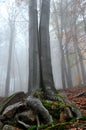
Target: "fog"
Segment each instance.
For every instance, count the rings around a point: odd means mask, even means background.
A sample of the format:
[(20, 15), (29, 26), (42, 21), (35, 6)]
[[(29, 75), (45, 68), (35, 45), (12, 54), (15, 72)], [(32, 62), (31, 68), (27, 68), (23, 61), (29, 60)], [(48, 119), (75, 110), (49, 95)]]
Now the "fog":
[[(66, 82), (66, 87), (76, 86), (81, 84), (85, 84), (84, 80), (85, 76), (86, 72), (84, 75), (83, 68), (85, 72), (86, 70), (85, 58), (86, 38), (86, 7), (86, 1), (77, 4), (77, 1), (73, 9), (71, 5), (74, 4), (72, 0), (66, 0), (61, 4), (61, 0), (57, 1), (53, 0), (51, 2), (50, 24), (49, 26), (50, 38), (51, 56), (53, 75), (54, 81), (56, 89), (64, 88), (64, 86), (62, 82), (62, 67), (61, 65), (63, 64), (64, 73), (64, 77)], [(9, 54), (11, 54), (10, 69), (9, 91), (9, 95), (10, 95), (15, 92), (22, 91), (27, 92), (28, 90), (29, 69), (29, 38), (30, 34), (29, 29), (29, 15), (28, 11), (29, 2), (24, 0), (23, 1), (19, 0), (18, 1), (6, 0), (1, 0), (0, 3), (0, 96), (5, 96), (6, 85), (6, 81), (8, 68)], [(73, 41), (77, 38), (72, 38), (77, 34), (78, 43), (75, 41)], [(76, 10), (75, 15), (70, 13), (72, 13), (71, 9)], [(72, 85), (71, 83), (67, 84), (67, 79), (70, 81), (71, 78), (72, 79)], [(38, 12), (40, 15), (40, 8), (38, 3)], [(77, 30), (76, 34), (74, 34), (75, 30), (74, 30), (77, 26)], [(11, 51), (13, 52), (9, 53), (10, 44), (11, 46)], [(78, 20), (74, 23), (74, 18)], [(83, 14), (80, 9), (81, 7), (83, 10)], [(63, 63), (62, 62), (63, 60), (65, 60), (65, 66), (63, 61)], [(63, 50), (63, 54), (62, 55), (61, 49)], [(64, 54), (64, 59), (62, 60), (63, 56)], [(70, 75), (69, 74), (70, 69), (71, 70)], [(62, 49), (61, 46), (61, 41), (62, 43)], [(65, 72), (65, 68), (66, 66), (66, 70)], [(68, 77), (70, 77), (70, 79), (68, 79)], [(78, 46), (76, 46), (77, 43)], [(62, 13), (61, 11), (62, 8)], [(69, 67), (68, 65), (69, 62)]]

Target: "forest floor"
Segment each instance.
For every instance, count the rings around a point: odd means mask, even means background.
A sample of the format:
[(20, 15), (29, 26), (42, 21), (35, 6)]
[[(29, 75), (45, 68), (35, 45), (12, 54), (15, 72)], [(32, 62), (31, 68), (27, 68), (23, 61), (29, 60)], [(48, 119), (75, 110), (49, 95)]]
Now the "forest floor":
[[(70, 101), (71, 102), (76, 106), (79, 108), (83, 115), (84, 116), (86, 116), (86, 86), (82, 87), (84, 86), (80, 87), (75, 87), (63, 89), (62, 89), (58, 91), (65, 92), (67, 96)], [(70, 125), (66, 125), (66, 127), (67, 129), (65, 130), (86, 130), (86, 120), (79, 120), (81, 119), (74, 121), (74, 123)], [(3, 99), (4, 98), (0, 99), (0, 105), (2, 103)]]
[(65, 92), (69, 100), (80, 109), (84, 116), (85, 114), (86, 116), (86, 86), (82, 87), (74, 87), (60, 90), (63, 92)]
[[(84, 86), (80, 87), (72, 87), (64, 89), (62, 89), (59, 91), (66, 93), (67, 96), (70, 101), (71, 102), (80, 109), (84, 116), (85, 115), (86, 117), (86, 86), (82, 87)], [(0, 104), (3, 102), (4, 98), (0, 98)]]
[[(83, 115), (84, 116), (86, 116), (86, 86), (82, 87), (84, 86), (80, 87), (74, 87), (60, 90), (61, 92), (65, 92), (68, 98), (73, 104), (79, 108)], [(69, 129), (70, 130), (86, 130), (86, 121), (84, 120), (85, 121), (81, 120), (79, 120), (75, 122), (74, 123), (72, 126), (68, 125)]]

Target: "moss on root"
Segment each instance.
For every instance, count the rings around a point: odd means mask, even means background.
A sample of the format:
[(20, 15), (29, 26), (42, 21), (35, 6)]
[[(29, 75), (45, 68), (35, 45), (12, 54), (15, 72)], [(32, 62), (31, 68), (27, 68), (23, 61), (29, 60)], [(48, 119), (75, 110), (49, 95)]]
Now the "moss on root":
[(64, 110), (65, 107), (69, 107), (69, 104), (66, 104), (60, 101), (53, 101), (43, 100), (42, 102), (45, 108), (48, 109), (49, 112), (52, 116), (54, 120), (59, 121), (60, 117), (60, 113)]
[[(58, 130), (56, 129), (61, 130), (65, 130), (66, 129), (66, 125), (69, 123), (52, 123), (54, 124), (42, 125), (39, 127), (38, 126), (38, 130)], [(32, 128), (28, 128), (28, 130), (37, 130), (37, 127), (35, 126), (30, 127)]]

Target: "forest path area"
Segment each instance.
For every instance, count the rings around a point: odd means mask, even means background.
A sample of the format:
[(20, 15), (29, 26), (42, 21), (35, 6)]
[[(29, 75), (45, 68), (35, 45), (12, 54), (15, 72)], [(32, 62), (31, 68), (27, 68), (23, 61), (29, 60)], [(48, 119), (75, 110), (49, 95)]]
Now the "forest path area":
[[(72, 103), (79, 108), (83, 115), (84, 116), (86, 116), (86, 86), (82, 86), (78, 87), (79, 86), (75, 87), (72, 87), (64, 89), (61, 89), (60, 91), (66, 94), (70, 102)], [(76, 120), (78, 121), (73, 121), (75, 122), (71, 125), (68, 125), (66, 126), (67, 130), (86, 130), (86, 121), (84, 120)]]
[(80, 87), (73, 87), (65, 89), (62, 89), (61, 91), (66, 93), (66, 94), (68, 98), (73, 104), (79, 108), (80, 108), (81, 112), (85, 115), (86, 115), (86, 86), (82, 86)]

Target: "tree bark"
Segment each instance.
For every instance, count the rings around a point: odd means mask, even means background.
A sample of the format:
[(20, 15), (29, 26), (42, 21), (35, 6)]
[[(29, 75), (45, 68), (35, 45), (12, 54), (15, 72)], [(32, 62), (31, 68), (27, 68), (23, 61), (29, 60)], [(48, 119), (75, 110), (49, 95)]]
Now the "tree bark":
[(40, 57), (40, 62), (41, 78), (41, 87), (45, 90), (43, 91), (47, 91), (47, 89), (49, 93), (50, 90), (53, 90), (54, 92), (55, 88), (53, 78), (52, 67), (51, 63), (51, 59), (50, 44), (49, 29), (49, 24), (50, 8), (50, 0), (43, 0), (42, 2), (41, 13), (40, 20), (39, 33), (39, 37), (40, 41), (39, 41)]
[(30, 0), (29, 3), (29, 76), (28, 91), (29, 93), (33, 92), (37, 89), (39, 88), (40, 78), (40, 74), (39, 63), (39, 59), (38, 44), (38, 23), (37, 8), (37, 0)]

